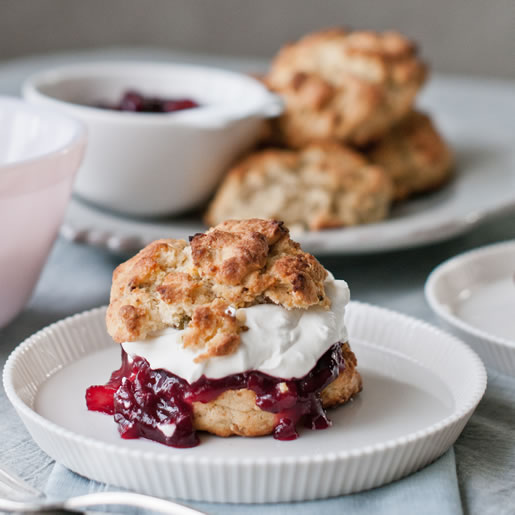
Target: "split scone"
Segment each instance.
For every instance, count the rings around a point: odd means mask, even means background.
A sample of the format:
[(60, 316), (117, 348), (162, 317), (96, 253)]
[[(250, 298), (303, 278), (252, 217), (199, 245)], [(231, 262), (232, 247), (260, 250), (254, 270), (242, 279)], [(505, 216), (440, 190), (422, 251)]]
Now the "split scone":
[(361, 378), (356, 369), (356, 359), (349, 346), (343, 318), (349, 295), (347, 283), (333, 279), (313, 256), (302, 251), (299, 245), (290, 239), (288, 230), (279, 222), (253, 219), (244, 221), (228, 221), (204, 233), (193, 236), (190, 243), (173, 239), (155, 241), (114, 271), (110, 306), (106, 317), (108, 332), (122, 347), (122, 364), (105, 386), (91, 386), (86, 393), (88, 409), (113, 414), (123, 438), (144, 437), (177, 447), (189, 447), (198, 444), (197, 429), (220, 435), (260, 436), (272, 433), (278, 440), (297, 438), (296, 425), (302, 419), (308, 428), (322, 429), (330, 426), (324, 408), (344, 403), (361, 390)]
[(429, 117), (425, 114), (413, 111), (397, 125), (381, 140), (366, 152), (370, 160), (384, 169), (393, 181), (395, 200), (402, 200), (413, 195), (434, 190), (446, 183), (452, 175), (453, 155), (451, 150), (437, 131)]
[(342, 29), (330, 29), (311, 34), (283, 48), (276, 57), (265, 80), (268, 87), (282, 96), (285, 102), (285, 111), (277, 120), (276, 128), (279, 139), (289, 147), (299, 148), (314, 141), (334, 140), (360, 146), (378, 139), (411, 110), (415, 97), (426, 77), (426, 65), (417, 57), (416, 45), (397, 32), (378, 33), (370, 31), (349, 32)]
[(206, 222), (210, 225), (215, 225), (227, 219), (234, 218), (246, 219), (255, 217), (281, 219), (293, 230), (311, 229), (315, 230), (374, 222), (384, 219), (388, 214), (393, 192), (390, 178), (380, 167), (370, 165), (362, 155), (338, 144), (329, 142), (310, 145), (300, 151), (270, 149), (255, 153), (243, 159), (230, 170), (217, 192), (206, 214)]

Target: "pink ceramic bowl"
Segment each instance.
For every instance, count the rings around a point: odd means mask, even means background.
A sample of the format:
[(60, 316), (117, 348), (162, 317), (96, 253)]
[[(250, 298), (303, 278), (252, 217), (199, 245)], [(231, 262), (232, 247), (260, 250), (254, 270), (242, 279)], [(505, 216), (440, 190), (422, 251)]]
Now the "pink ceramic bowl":
[(81, 123), (46, 108), (30, 105), (16, 98), (0, 96), (0, 296), (0, 327), (6, 325), (23, 307), (29, 298), (57, 234), (71, 191), (73, 180), (82, 158), (86, 140), (86, 131)]

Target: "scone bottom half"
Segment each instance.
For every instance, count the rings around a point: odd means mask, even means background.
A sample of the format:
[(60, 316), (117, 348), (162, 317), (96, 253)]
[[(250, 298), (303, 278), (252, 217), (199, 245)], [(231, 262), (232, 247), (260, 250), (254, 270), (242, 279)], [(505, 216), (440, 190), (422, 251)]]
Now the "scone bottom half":
[[(259, 436), (271, 434), (280, 441), (298, 438), (297, 425), (301, 422), (310, 429), (324, 429), (332, 425), (324, 409), (345, 403), (361, 390), (362, 386), (356, 359), (346, 339), (332, 341), (315, 357), (314, 366), (303, 373), (293, 375), (269, 374), (251, 367), (226, 374), (178, 375), (173, 363), (179, 354), (191, 357), (191, 370), (216, 370), (217, 366), (246, 353), (252, 356), (245, 333), (262, 334), (251, 322), (250, 312), (267, 310), (300, 320), (305, 316), (323, 319), (332, 309), (327, 284), (332, 278), (318, 261), (290, 239), (288, 230), (280, 221), (252, 219), (226, 221), (204, 233), (193, 236), (189, 243), (181, 240), (157, 240), (115, 270), (106, 321), (108, 331), (115, 341), (122, 344), (122, 364), (105, 385), (90, 386), (86, 393), (87, 409), (112, 415), (123, 438), (146, 438), (175, 447), (192, 447), (199, 443), (198, 430), (221, 436)], [(124, 351), (132, 344), (153, 345), (157, 335), (173, 336), (165, 349), (170, 367), (152, 366), (154, 357)], [(262, 340), (264, 348), (277, 344), (276, 338)]]
[(215, 225), (229, 218), (281, 218), (295, 232), (342, 228), (381, 221), (388, 216), (393, 197), (393, 182), (382, 166), (373, 165), (359, 152), (334, 142), (324, 142), (309, 145), (300, 150), (269, 148), (251, 153), (235, 164), (224, 178), (206, 212), (205, 219), (209, 225)]

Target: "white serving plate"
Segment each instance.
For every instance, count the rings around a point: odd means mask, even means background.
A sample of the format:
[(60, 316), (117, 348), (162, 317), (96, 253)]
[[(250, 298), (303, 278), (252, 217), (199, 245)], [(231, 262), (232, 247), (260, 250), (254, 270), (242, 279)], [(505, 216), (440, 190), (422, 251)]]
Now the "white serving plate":
[(510, 375), (515, 375), (515, 240), (487, 246), (461, 254), (439, 265), (428, 277), (425, 287), (425, 295), (430, 306), (444, 324), (465, 341), (471, 345), (484, 361), (487, 366)]
[(146, 440), (121, 440), (111, 416), (86, 411), (84, 392), (89, 385), (105, 382), (113, 370), (119, 367), (119, 349), (105, 332), (105, 308), (98, 308), (56, 323), (30, 337), (12, 353), (4, 368), (4, 384), (7, 395), (38, 445), (53, 458), (81, 475), (118, 486), (161, 496), (203, 501), (256, 503), (305, 500), (340, 495), (380, 486), (414, 472), (442, 455), (455, 441), (487, 388), (485, 369), (476, 354), (457, 339), (423, 322), (384, 309), (352, 302), (346, 316), (352, 344), (364, 382), (364, 390), (353, 402), (330, 412), (334, 427), (324, 431), (301, 431), (300, 439), (290, 442), (279, 442), (270, 437), (254, 438), (202, 436), (200, 445), (192, 449), (174, 449)]
[[(390, 218), (380, 223), (294, 235), (305, 250), (319, 255), (332, 253), (349, 254), (378, 252), (413, 247), (444, 240), (463, 233), (489, 218), (515, 208), (515, 146), (512, 141), (515, 130), (515, 86), (514, 82), (444, 77), (435, 77), (421, 95), (419, 107), (429, 113), (444, 136), (448, 140), (456, 155), (456, 178), (439, 192), (411, 200), (394, 208)], [(116, 252), (135, 252), (152, 240), (163, 237), (182, 238), (205, 230), (198, 216), (157, 220), (129, 219), (96, 209), (76, 199), (70, 205), (61, 232), (66, 238), (108, 248)]]

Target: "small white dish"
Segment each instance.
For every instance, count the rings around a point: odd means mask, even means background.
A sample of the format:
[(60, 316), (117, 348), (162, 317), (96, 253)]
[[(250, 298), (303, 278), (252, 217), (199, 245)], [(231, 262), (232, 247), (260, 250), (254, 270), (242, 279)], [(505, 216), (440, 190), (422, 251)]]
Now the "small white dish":
[(122, 440), (111, 417), (86, 410), (84, 394), (88, 385), (104, 383), (120, 362), (120, 351), (105, 332), (105, 308), (96, 309), (58, 322), (30, 337), (12, 353), (5, 366), (3, 378), (6, 393), (37, 444), (53, 458), (81, 475), (115, 485), (160, 496), (203, 501), (255, 503), (293, 501), (330, 497), (376, 487), (414, 472), (442, 455), (455, 441), (480, 400), (486, 388), (486, 372), (477, 355), (457, 339), (423, 322), (380, 308), (352, 302), (345, 317), (365, 389), (353, 402), (329, 412), (334, 426), (324, 431), (303, 430), (298, 441), (281, 442), (269, 437), (254, 438), (202, 436), (200, 446), (190, 449), (174, 449), (146, 440)]
[[(74, 190), (81, 197), (99, 206), (129, 215), (156, 216), (179, 213), (198, 205), (207, 199), (232, 161), (258, 139), (265, 118), (279, 114), (282, 109), (281, 101), (256, 80), (246, 75), (209, 67), (166, 63), (138, 62), (98, 62), (65, 66), (42, 72), (28, 78), (23, 85), (23, 95), (30, 102), (49, 106), (82, 120), (89, 128), (89, 145)], [(166, 98), (190, 98), (201, 104), (198, 108), (163, 114), (122, 112), (94, 107), (100, 103), (116, 104), (126, 90), (137, 90), (145, 95)]]
[(509, 375), (515, 375), (515, 240), (487, 246), (461, 254), (441, 264), (429, 275), (425, 287), (425, 295), (430, 306), (446, 327), (472, 346), (484, 361), (487, 366)]
[(6, 325), (23, 308), (30, 296), (59, 230), (71, 194), (72, 184), (81, 161), (86, 143), (86, 131), (82, 124), (47, 108), (31, 105), (17, 98), (0, 96), (0, 298), (0, 327)]

